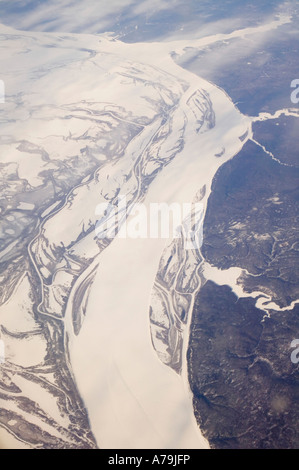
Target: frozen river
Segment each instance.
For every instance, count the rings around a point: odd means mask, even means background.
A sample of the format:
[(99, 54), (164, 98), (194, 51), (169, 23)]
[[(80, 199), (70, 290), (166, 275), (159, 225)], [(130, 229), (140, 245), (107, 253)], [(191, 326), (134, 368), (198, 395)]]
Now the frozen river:
[[(7, 269), (7, 285), (0, 312), (9, 363), (3, 364), (3, 372), (13, 374), (13, 382), (3, 400), (8, 407), (5, 442), (16, 439), (18, 446), (128, 448), (209, 448), (195, 421), (186, 360), (193, 299), (200, 285), (198, 278), (191, 293), (183, 290), (179, 301), (191, 300), (183, 322), (178, 319), (175, 304), (167, 303), (176, 327), (169, 331), (169, 355), (176, 354), (177, 373), (163, 361), (164, 347), (159, 328), (155, 330), (149, 313), (161, 257), (174, 238), (145, 238), (117, 237), (109, 244), (95, 242), (95, 228), (101, 217), (97, 210), (98, 205), (107, 202), (113, 205), (118, 195), (126, 197), (129, 204), (140, 203), (148, 215), (153, 204), (191, 204), (202, 189), (201, 205), (205, 209), (213, 177), (220, 166), (239, 152), (250, 134), (251, 118), (241, 115), (221, 89), (181, 68), (171, 58), (171, 51), (184, 49), (189, 43), (125, 44), (105, 36), (66, 35), (62, 38), (49, 34), (36, 33), (38, 40), (29, 33), (21, 32), (19, 37), (11, 28), (4, 28), (3, 33), (15, 53), (23, 54), (24, 43), (29, 45), (23, 74), (16, 75), (7, 48), (3, 52), (12, 91), (16, 97), (20, 86), (32, 109), (14, 108), (14, 101), (8, 99), (2, 135), (13, 136), (3, 140), (4, 163), (6, 171), (17, 172), (21, 187), (25, 179), (31, 188), (16, 196), (15, 207), (8, 207), (7, 229), (13, 240), (1, 252), (9, 260), (16, 246), (23, 261)], [(22, 229), (21, 224), (31, 227), (25, 245), (18, 245), (13, 235)], [(24, 411), (24, 402), (14, 391), (20, 390), (24, 397), (36, 406), (35, 414)], [(185, 277), (190, 275), (189, 258), (182, 254), (178, 262)], [(35, 76), (46, 51), (47, 59), (37, 80)], [(48, 432), (41, 443), (42, 430)], [(25, 423), (30, 431), (24, 432)]]
[[(151, 343), (149, 319), (149, 302), (161, 255), (165, 247), (172, 240), (146, 238), (142, 239), (116, 237), (94, 262), (97, 272), (90, 295), (86, 315), (79, 336), (73, 336), (71, 322), (66, 322), (70, 338), (70, 361), (80, 392), (88, 411), (92, 429), (100, 447), (106, 448), (209, 448), (196, 423), (193, 412), (191, 393), (189, 389), (185, 363), (181, 377), (159, 360)], [(213, 85), (194, 77), (190, 87), (182, 98), (173, 121), (182, 119), (182, 113), (186, 120), (184, 135), (184, 148), (152, 183), (142, 204), (149, 213), (151, 203), (163, 202), (169, 204), (176, 202), (181, 204), (191, 202), (198, 189), (206, 185), (208, 198), (211, 181), (217, 169), (224, 160), (232, 157), (244, 145), (239, 138), (249, 129), (250, 121), (238, 113), (227, 96)], [(190, 97), (201, 87), (208, 92), (216, 115), (216, 125), (205, 132), (196, 133), (196, 117), (187, 105)], [(225, 148), (225, 157), (221, 159), (215, 157), (220, 148)], [(71, 302), (67, 315), (69, 319), (74, 306)], [(170, 132), (168, 139), (176, 139)]]

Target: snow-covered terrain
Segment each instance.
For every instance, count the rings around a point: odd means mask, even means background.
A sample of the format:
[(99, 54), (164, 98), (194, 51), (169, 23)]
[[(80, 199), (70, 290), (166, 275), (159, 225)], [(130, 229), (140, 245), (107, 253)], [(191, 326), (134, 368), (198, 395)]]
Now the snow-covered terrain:
[[(222, 164), (236, 155), (250, 136), (252, 119), (240, 113), (223, 90), (183, 69), (173, 61), (172, 55), (180, 53), (191, 43), (184, 41), (172, 43), (124, 44), (109, 35), (85, 35), (20, 32), (0, 25), (2, 76), (5, 83), (6, 99), (0, 109), (0, 172), (3, 191), (1, 202), (1, 258), (3, 269), (1, 276), (0, 337), (6, 345), (6, 360), (0, 367), (6, 389), (0, 393), (0, 403), (5, 412), (1, 415), (0, 441), (2, 447), (201, 448), (209, 447), (195, 421), (187, 376), (186, 353), (193, 302), (201, 283), (198, 268), (201, 264), (200, 241), (195, 249), (186, 249), (184, 237), (175, 239), (104, 237), (101, 224), (106, 220), (99, 207), (106, 202), (115, 207), (119, 196), (126, 197), (129, 207), (141, 202), (149, 213), (152, 203), (183, 204), (199, 201), (205, 209), (214, 174)], [(239, 271), (227, 273), (236, 291)], [(266, 27), (274, 28), (290, 20), (281, 18)], [(234, 37), (250, 34), (251, 30), (235, 32)], [(199, 44), (212, 43), (212, 36)]]

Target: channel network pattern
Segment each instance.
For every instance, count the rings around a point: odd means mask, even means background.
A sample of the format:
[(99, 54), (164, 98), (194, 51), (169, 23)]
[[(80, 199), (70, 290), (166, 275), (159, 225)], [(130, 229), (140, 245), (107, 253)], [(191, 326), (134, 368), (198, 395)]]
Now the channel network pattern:
[[(186, 249), (184, 234), (176, 239), (109, 237), (106, 214), (96, 209), (108, 203), (116, 209), (120, 196), (125, 197), (129, 209), (140, 203), (149, 210), (151, 203), (201, 203), (204, 210), (211, 191), (212, 180), (219, 167), (237, 154), (252, 135), (252, 118), (241, 114), (223, 90), (185, 70), (173, 61), (172, 53), (180, 54), (191, 42), (136, 44), (124, 44), (109, 35), (83, 35), (21, 32), (1, 25), (1, 77), (5, 84), (5, 102), (0, 106), (1, 124), (0, 146), (1, 152), (1, 217), (0, 338), (5, 346), (5, 358), (0, 367), (0, 434), (3, 445), (21, 448), (84, 448), (151, 447), (200, 448), (209, 446), (196, 424), (188, 381), (186, 354), (192, 309), (201, 284), (201, 226), (196, 227), (198, 237), (193, 249)], [(132, 219), (129, 211), (118, 215), (119, 230), (126, 217)]]

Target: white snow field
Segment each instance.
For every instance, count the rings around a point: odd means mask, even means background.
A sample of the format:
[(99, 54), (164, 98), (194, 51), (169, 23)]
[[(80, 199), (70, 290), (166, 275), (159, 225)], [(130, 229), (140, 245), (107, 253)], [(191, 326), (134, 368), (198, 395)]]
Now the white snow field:
[[(159, 333), (151, 324), (149, 311), (160, 260), (173, 239), (116, 237), (105, 244), (100, 238), (102, 214), (97, 211), (98, 204), (114, 203), (119, 195), (125, 196), (130, 206), (141, 201), (148, 212), (152, 203), (192, 203), (203, 188), (201, 202), (205, 209), (214, 175), (219, 167), (238, 153), (251, 134), (252, 118), (241, 114), (223, 90), (180, 67), (172, 59), (172, 53), (182, 53), (186, 47), (197, 47), (254, 32), (254, 28), (195, 41), (125, 44), (109, 35), (87, 35), (22, 32), (0, 25), (1, 79), (5, 84), (5, 100), (0, 109), (1, 128), (0, 147), (4, 176), (14, 172), (34, 190), (43, 187), (45, 176), (53, 173), (62, 188), (71, 173), (75, 156), (84, 163), (87, 156), (96, 166), (72, 183), (62, 198), (60, 193), (37, 215), (38, 200), (20, 197), (15, 208), (36, 218), (36, 231), (24, 249), (38, 285), (29, 285), (32, 280), (26, 269), (0, 308), (1, 338), (7, 343), (8, 361), (0, 366), (6, 372), (41, 364), (51, 348), (42, 334), (40, 319), (48, 318), (53, 330), (62, 331), (67, 364), (87, 412), (92, 433), (99, 448), (168, 448), (185, 449), (209, 447), (195, 420), (188, 378), (186, 355), (193, 300), (200, 285), (197, 270), (192, 268), (192, 259), (184, 255), (181, 261), (186, 263), (183, 285), (192, 280), (192, 289), (183, 293), (190, 296), (185, 320), (175, 334), (181, 362), (180, 374), (167, 365), (169, 351)], [(0, 406), (21, 415), (29, 423), (37, 425), (55, 439), (68, 439), (73, 446), (72, 437), (64, 437), (70, 426), (69, 417), (60, 409), (48, 389), (19, 376), (16, 382), (23, 395), (38, 404), (53, 421), (27, 415), (12, 398), (0, 398)], [(15, 422), (0, 428), (1, 447), (35, 447), (12, 431)], [(242, 288), (236, 283), (241, 270), (222, 273), (210, 266), (204, 266), (206, 275), (221, 283), (224, 275), (236, 293)], [(7, 259), (18, 243), (14, 239), (0, 251), (2, 259)], [(5, 232), (13, 238), (15, 229), (12, 218), (6, 220)], [(263, 28), (275, 28), (290, 19), (280, 18)], [(33, 315), (32, 294), (34, 289), (40, 293)], [(48, 380), (62, 387), (54, 376)], [(9, 336), (5, 331), (15, 332), (15, 339)], [(174, 300), (169, 309), (175, 311)], [(63, 327), (56, 330), (56, 323)]]

